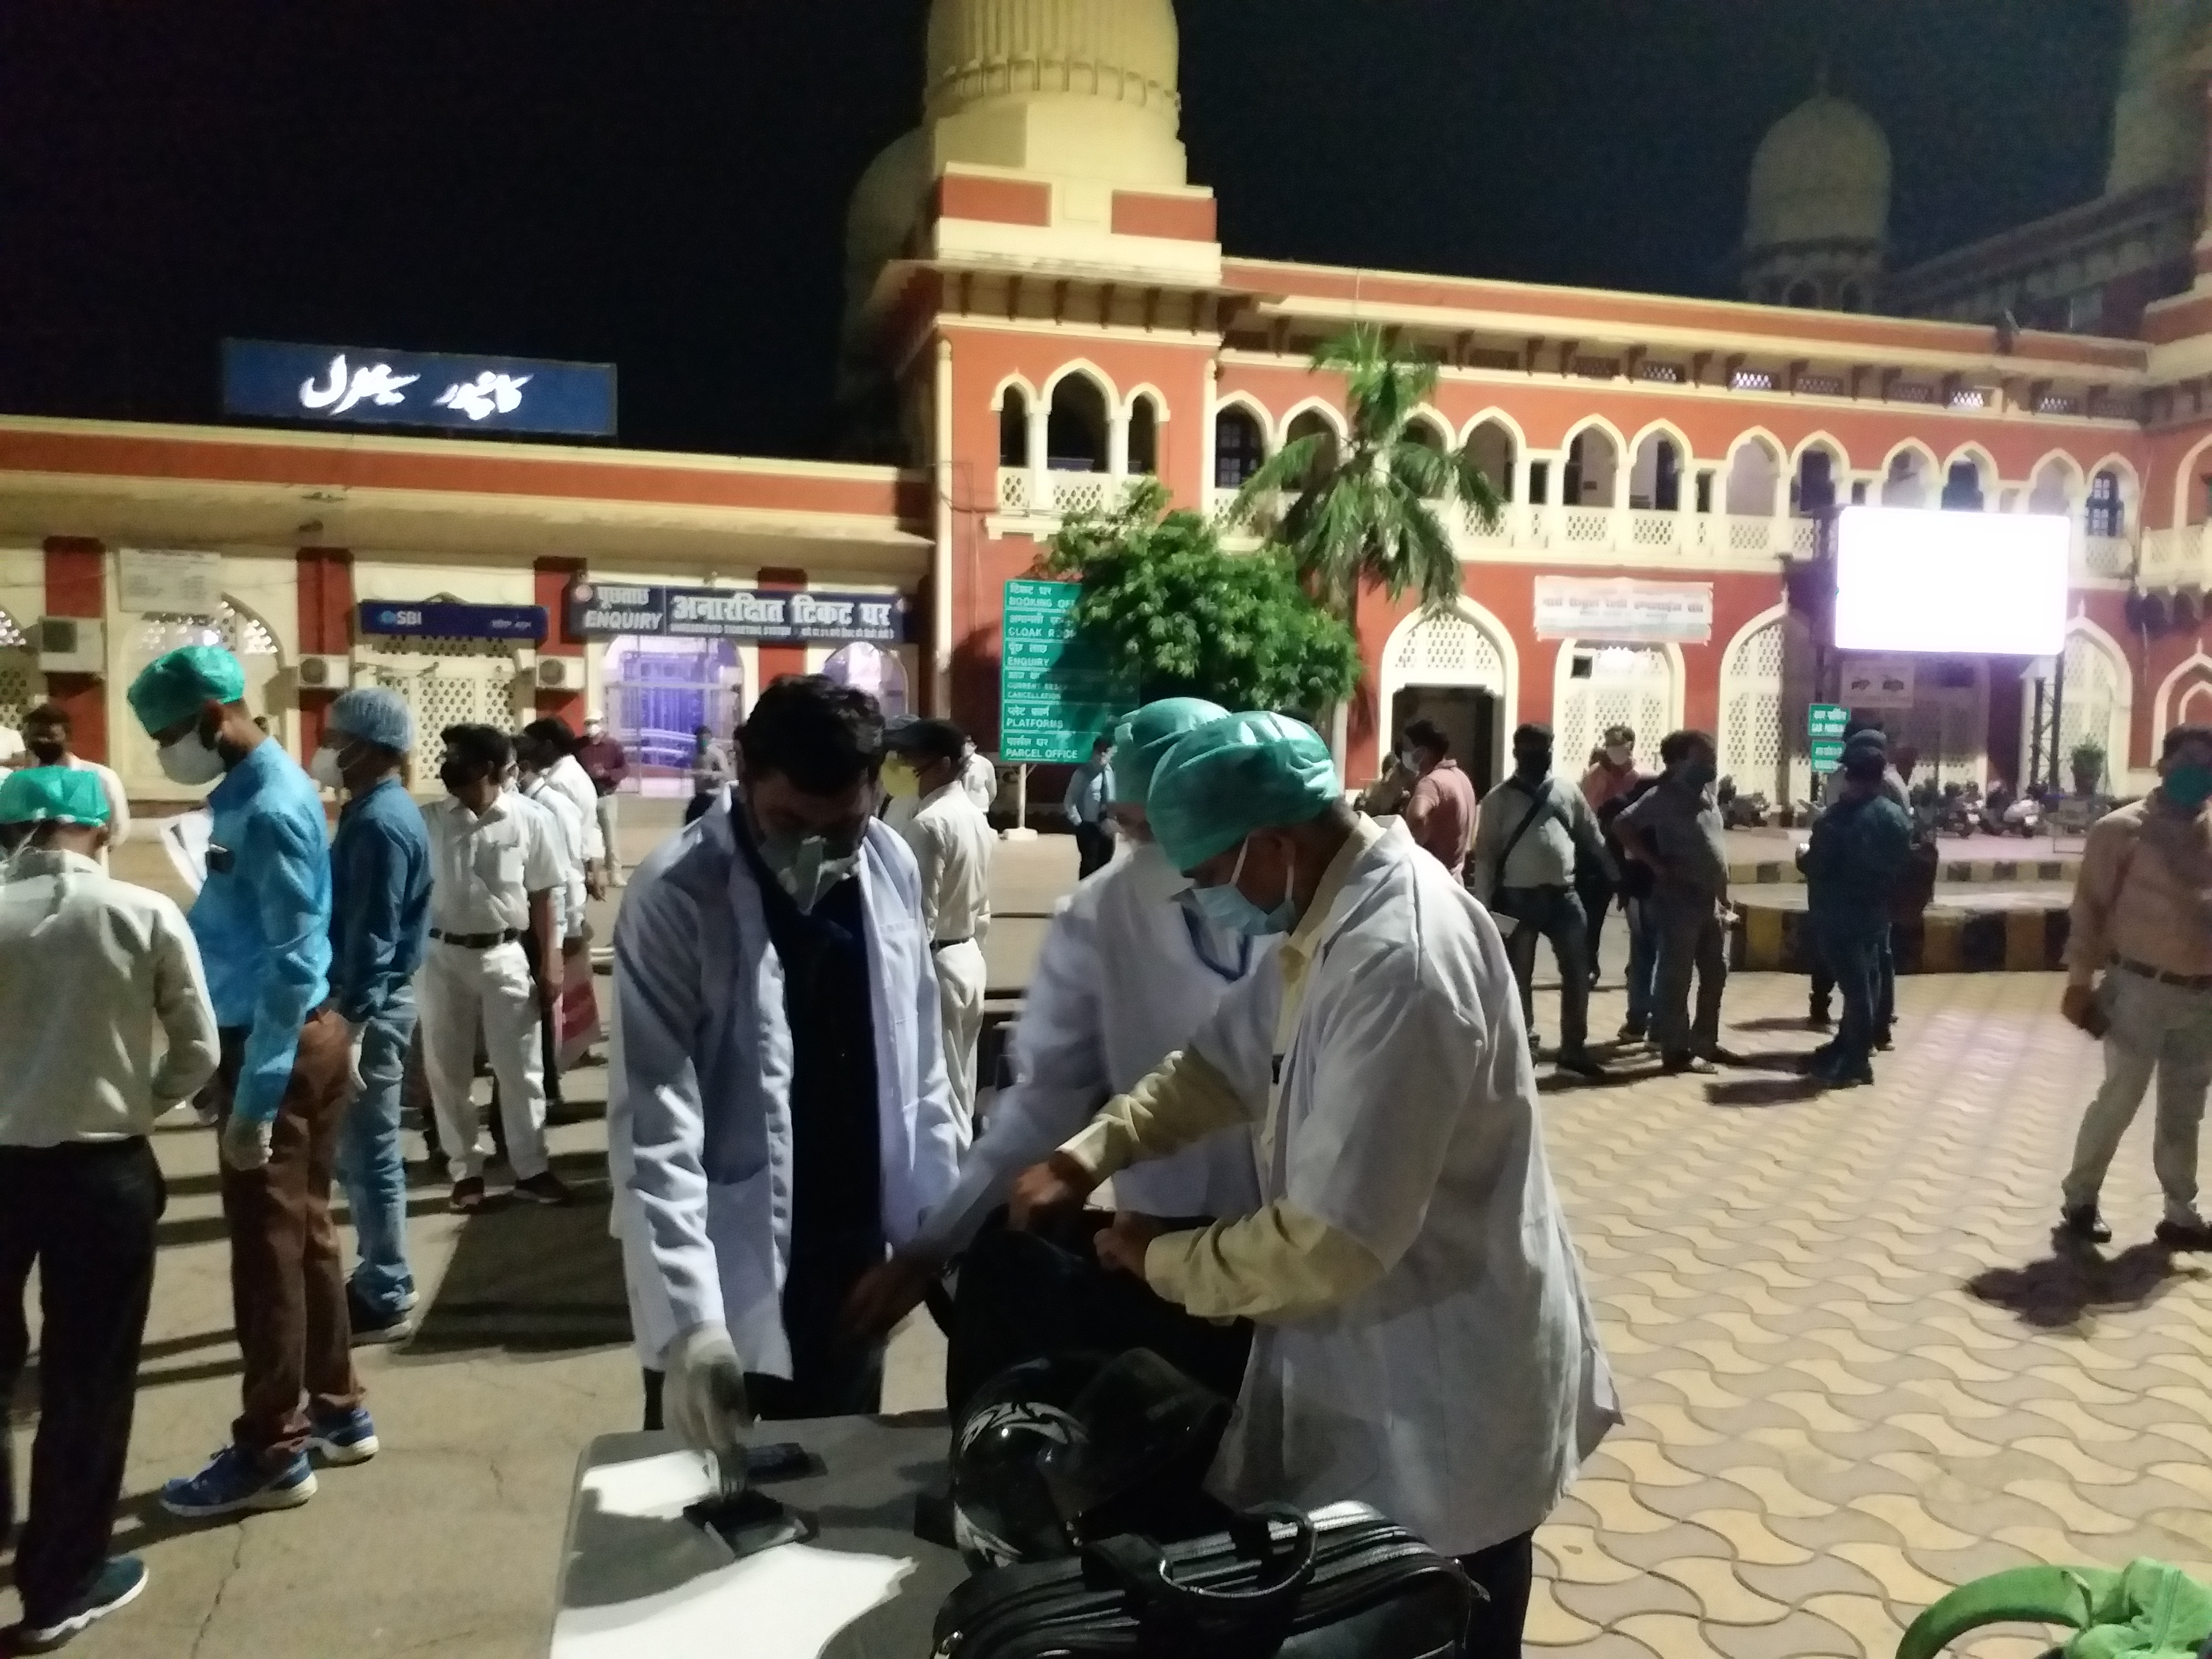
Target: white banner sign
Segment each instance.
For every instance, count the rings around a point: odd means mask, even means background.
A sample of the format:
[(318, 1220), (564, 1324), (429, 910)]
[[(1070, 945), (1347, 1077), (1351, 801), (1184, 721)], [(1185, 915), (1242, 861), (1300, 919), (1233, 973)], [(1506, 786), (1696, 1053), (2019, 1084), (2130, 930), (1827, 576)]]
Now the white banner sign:
[(126, 549), (120, 551), (120, 609), (128, 612), (154, 612), (205, 616), (216, 615), (221, 602), (222, 556), (218, 553), (141, 550)]
[(1534, 583), (1534, 629), (1538, 640), (1572, 639), (1585, 641), (1632, 643), (1706, 643), (1711, 639), (1713, 623), (1712, 589), (1710, 584), (1611, 579), (1539, 577)]
[(1906, 709), (1915, 703), (1916, 658), (1910, 654), (1848, 653), (1844, 659), (1840, 702), (1852, 708)]

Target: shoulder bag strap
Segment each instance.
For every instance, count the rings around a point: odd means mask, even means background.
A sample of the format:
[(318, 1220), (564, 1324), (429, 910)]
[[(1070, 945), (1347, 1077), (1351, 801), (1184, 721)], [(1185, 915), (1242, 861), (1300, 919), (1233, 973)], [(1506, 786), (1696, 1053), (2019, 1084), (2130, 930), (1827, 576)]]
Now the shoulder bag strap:
[[(1518, 824), (1499, 854), (1492, 889), (1487, 902), (1492, 908), (1495, 908), (1498, 898), (1504, 890), (1505, 870), (1511, 854), (1548, 805), (1553, 805), (1552, 783), (1548, 779), (1543, 789), (1536, 793), (1527, 812)], [(1501, 787), (1516, 787), (1510, 778)]]

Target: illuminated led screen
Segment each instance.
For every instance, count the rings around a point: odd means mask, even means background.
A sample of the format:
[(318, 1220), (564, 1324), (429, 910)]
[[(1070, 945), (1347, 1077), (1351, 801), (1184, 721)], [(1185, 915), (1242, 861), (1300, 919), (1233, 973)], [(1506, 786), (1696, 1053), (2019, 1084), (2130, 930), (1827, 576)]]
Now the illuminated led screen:
[(2064, 516), (1856, 507), (1843, 509), (1837, 526), (1835, 645), (1845, 650), (2051, 656), (2063, 648), (2070, 524)]

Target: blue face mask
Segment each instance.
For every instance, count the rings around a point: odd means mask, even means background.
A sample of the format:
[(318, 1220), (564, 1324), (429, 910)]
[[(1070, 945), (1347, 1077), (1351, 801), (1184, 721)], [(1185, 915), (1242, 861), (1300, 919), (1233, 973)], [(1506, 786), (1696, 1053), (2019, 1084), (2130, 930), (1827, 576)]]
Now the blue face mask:
[(2171, 767), (2162, 780), (2161, 787), (2166, 797), (2180, 808), (2192, 812), (2201, 809), (2212, 796), (2212, 768), (2193, 763), (2181, 763)]
[(1265, 910), (1246, 897), (1236, 885), (1249, 847), (1249, 838), (1242, 848), (1228, 883), (1219, 886), (1192, 888), (1189, 896), (1206, 921), (1223, 930), (1253, 937), (1263, 937), (1290, 933), (1297, 920), (1292, 890), (1296, 866), (1285, 871), (1284, 896), (1275, 908)]

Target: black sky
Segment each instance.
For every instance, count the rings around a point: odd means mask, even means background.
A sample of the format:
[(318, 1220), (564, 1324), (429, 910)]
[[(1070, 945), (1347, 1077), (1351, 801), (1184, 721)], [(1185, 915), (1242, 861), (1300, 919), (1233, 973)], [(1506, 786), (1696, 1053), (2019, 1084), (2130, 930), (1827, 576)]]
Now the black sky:
[[(0, 0), (0, 407), (25, 411), (213, 419), (216, 343), (224, 334), (617, 362), (624, 443), (775, 455), (828, 453), (845, 198), (870, 157), (917, 116), (924, 0), (638, 0), (155, 5)], [(1893, 240), (1911, 259), (2089, 198), (2100, 186), (2124, 0), (1182, 0), (1185, 129), (1194, 179), (1218, 191), (1224, 244), (1236, 253), (1664, 291), (1723, 293), (1749, 160), (1761, 131), (1810, 89), (1817, 64), (1886, 126), (1896, 159)]]

